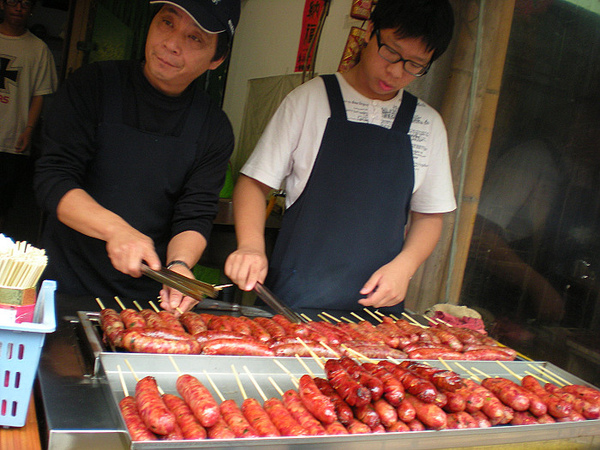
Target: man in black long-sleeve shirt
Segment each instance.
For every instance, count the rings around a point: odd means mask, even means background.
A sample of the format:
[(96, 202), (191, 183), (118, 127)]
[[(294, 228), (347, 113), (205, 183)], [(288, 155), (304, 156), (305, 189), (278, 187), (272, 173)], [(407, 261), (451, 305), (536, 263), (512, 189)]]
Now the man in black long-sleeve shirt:
[[(151, 22), (143, 61), (110, 61), (86, 66), (72, 75), (58, 93), (44, 130), (44, 150), (36, 168), (35, 187), (38, 200), (49, 216), (43, 234), (43, 244), (49, 256), (49, 266), (45, 277), (57, 280), (59, 292), (75, 295), (114, 296), (142, 299), (156, 298), (160, 284), (141, 276), (141, 262), (159, 270), (163, 262), (179, 273), (192, 278), (191, 268), (199, 259), (206, 246), (229, 158), (233, 148), (233, 134), (228, 118), (194, 81), (206, 71), (214, 69), (224, 60), (240, 14), (240, 0), (179, 0), (166, 2)], [(174, 290), (162, 289), (162, 306), (168, 310), (191, 308), (196, 301)]]

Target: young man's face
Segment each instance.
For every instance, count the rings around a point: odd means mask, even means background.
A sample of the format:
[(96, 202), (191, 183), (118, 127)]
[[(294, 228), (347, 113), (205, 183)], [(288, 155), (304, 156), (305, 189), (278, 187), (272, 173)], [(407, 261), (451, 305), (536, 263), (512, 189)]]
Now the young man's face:
[[(372, 23), (370, 23), (367, 32), (367, 45), (361, 54), (360, 64), (362, 73), (361, 84), (359, 90), (362, 94), (373, 99), (388, 100), (394, 97), (398, 91), (414, 81), (416, 77), (404, 70), (403, 62), (391, 63), (379, 55), (379, 47), (376, 36), (372, 34)], [(432, 58), (433, 51), (427, 51), (426, 46), (421, 39), (408, 38), (398, 39), (395, 35), (393, 29), (379, 29), (380, 42), (406, 60), (410, 60), (420, 65), (427, 66)]]
[(33, 8), (32, 4), (26, 2), (26, 7), (20, 2), (13, 6), (8, 5), (5, 0), (0, 0), (0, 6), (4, 13), (4, 21), (12, 27), (25, 29), (27, 24), (27, 20), (31, 13)]
[(144, 74), (155, 88), (168, 95), (178, 95), (186, 89), (191, 82), (208, 70), (214, 70), (220, 65), (224, 58), (212, 62), (215, 53), (218, 39), (217, 35), (208, 33), (202, 30), (188, 14), (180, 8), (170, 5), (164, 5), (152, 21), (148, 32), (145, 50), (145, 59)]

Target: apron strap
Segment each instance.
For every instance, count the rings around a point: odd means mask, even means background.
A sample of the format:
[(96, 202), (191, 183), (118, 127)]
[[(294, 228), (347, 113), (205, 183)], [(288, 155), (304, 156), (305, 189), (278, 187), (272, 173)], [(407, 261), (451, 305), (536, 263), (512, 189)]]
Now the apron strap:
[(331, 117), (342, 120), (347, 120), (346, 108), (344, 103), (343, 98), (340, 87), (336, 77), (334, 74), (329, 74), (327, 75), (322, 75), (321, 77), (324, 81), (330, 105), (331, 113)]
[(417, 97), (404, 90), (402, 99), (401, 104), (397, 112), (396, 117), (393, 124), (391, 128), (398, 131), (408, 134), (413, 117), (417, 104)]

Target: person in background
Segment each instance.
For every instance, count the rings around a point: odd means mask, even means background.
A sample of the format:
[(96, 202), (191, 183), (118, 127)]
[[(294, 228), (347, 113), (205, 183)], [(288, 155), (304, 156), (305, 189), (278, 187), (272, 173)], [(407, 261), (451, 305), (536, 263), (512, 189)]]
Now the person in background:
[(43, 243), (49, 257), (47, 278), (57, 279), (57, 292), (74, 295), (111, 296), (152, 300), (160, 293), (163, 309), (186, 311), (198, 302), (142, 276), (142, 262), (157, 271), (163, 265), (187, 277), (193, 278), (191, 270), (205, 249), (234, 141), (231, 125), (225, 114), (196, 81), (204, 72), (217, 68), (226, 58), (240, 15), (240, 0), (174, 0), (149, 2), (162, 5), (149, 26), (143, 61), (109, 61), (85, 66), (72, 75), (58, 93), (43, 133), (43, 152), (36, 167), (35, 186), (38, 201), (49, 215), (43, 233)]
[(34, 8), (35, 0), (0, 0), (0, 5), (3, 15), (3, 20), (0, 24), (0, 197), (0, 230), (2, 230), (6, 216), (12, 206), (21, 180), (28, 166), (33, 134), (41, 115), (45, 95), (51, 94), (57, 89), (57, 77), (54, 59), (47, 45), (27, 29), (28, 20)]
[[(253, 153), (242, 169), (233, 196), (235, 222), (238, 247), (227, 259), (224, 272), (243, 290), (252, 290), (257, 282), (263, 282), (286, 303), (293, 307), (357, 310), (364, 306), (387, 307), (400, 304), (404, 300), (411, 277), (433, 250), (441, 234), (444, 214), (455, 209), (445, 127), (440, 116), (434, 109), (404, 90), (411, 82), (427, 73), (434, 61), (444, 53), (452, 37), (454, 22), (453, 12), (448, 0), (379, 0), (367, 26), (366, 45), (357, 64), (347, 72), (316, 78), (300, 86), (286, 97), (264, 132)], [(265, 197), (269, 191), (284, 186), (286, 193), (286, 210), (271, 259), (267, 261), (264, 238)], [(411, 217), (406, 235), (404, 226)]]

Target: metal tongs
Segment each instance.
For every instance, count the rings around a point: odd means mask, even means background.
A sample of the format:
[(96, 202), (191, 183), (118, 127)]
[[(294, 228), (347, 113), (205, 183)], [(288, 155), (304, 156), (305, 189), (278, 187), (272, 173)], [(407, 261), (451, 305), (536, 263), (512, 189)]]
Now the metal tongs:
[(141, 270), (143, 274), (163, 284), (173, 288), (199, 301), (198, 307), (202, 309), (206, 309), (237, 312), (247, 316), (256, 316), (271, 317), (270, 313), (259, 308), (240, 305), (224, 301), (206, 299), (206, 297), (216, 298), (222, 289), (233, 286), (233, 284), (214, 285), (186, 277), (168, 269), (162, 268), (158, 271), (152, 269), (146, 265), (142, 263)]
[(277, 313), (282, 315), (292, 322), (297, 323), (305, 322), (304, 318), (292, 310), (288, 307), (280, 300), (267, 288), (259, 282), (257, 282), (253, 290), (258, 296), (262, 300)]

